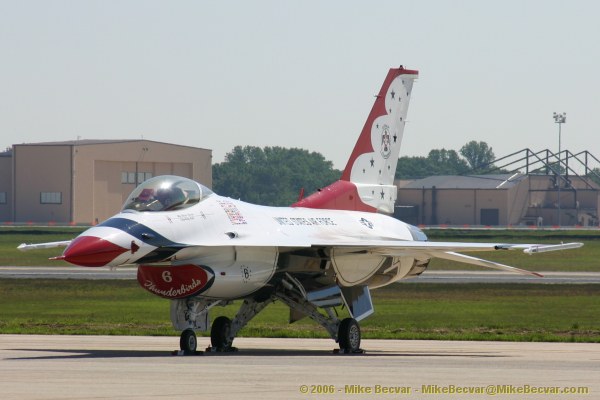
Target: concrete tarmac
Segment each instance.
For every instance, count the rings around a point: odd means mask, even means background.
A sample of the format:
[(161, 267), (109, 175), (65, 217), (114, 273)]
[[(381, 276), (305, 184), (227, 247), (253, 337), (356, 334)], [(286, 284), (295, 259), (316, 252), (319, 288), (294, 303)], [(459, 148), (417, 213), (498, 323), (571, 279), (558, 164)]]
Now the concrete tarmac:
[[(235, 342), (239, 352), (224, 354), (207, 353), (197, 356), (173, 356), (170, 352), (178, 347), (178, 338), (172, 337), (64, 336), (0, 335), (0, 398), (5, 399), (259, 399), (373, 399), (377, 398), (410, 399), (575, 399), (600, 399), (600, 344), (425, 341), (398, 341), (364, 340), (363, 347), (367, 353), (360, 355), (338, 355), (331, 353), (336, 344), (331, 340), (315, 339), (270, 339), (238, 338)], [(199, 338), (200, 345), (207, 346), (209, 339)], [(579, 392), (566, 395), (565, 390)]]

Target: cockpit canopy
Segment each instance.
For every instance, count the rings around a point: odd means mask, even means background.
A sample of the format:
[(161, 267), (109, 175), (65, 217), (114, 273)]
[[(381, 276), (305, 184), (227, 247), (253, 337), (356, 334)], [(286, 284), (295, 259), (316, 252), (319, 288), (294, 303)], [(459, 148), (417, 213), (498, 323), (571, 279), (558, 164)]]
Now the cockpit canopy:
[(149, 179), (138, 186), (130, 195), (123, 206), (122, 211), (129, 210), (133, 210), (142, 212), (147, 211), (153, 212), (160, 211), (181, 210), (196, 204), (208, 197), (213, 193), (210, 189), (190, 179), (176, 176), (164, 175)]

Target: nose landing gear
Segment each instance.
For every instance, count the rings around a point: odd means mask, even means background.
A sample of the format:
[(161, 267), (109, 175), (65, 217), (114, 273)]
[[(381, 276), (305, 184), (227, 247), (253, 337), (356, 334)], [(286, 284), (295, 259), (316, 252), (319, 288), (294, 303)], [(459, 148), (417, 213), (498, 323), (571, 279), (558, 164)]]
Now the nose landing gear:
[(191, 329), (187, 329), (182, 332), (180, 339), (180, 348), (184, 355), (193, 355), (197, 353), (197, 338), (195, 332)]

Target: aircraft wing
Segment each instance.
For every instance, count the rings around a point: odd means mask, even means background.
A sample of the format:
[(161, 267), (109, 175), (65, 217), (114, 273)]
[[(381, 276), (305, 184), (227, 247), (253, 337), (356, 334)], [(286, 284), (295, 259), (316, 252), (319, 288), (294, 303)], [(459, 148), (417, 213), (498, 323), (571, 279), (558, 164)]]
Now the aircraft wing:
[(348, 251), (365, 252), (393, 257), (410, 256), (417, 258), (439, 258), (490, 268), (526, 275), (530, 275), (542, 277), (542, 275), (537, 273), (513, 267), (503, 264), (458, 253), (459, 252), (514, 250), (521, 250), (527, 254), (532, 254), (553, 251), (557, 251), (582, 247), (584, 243), (563, 243), (555, 245), (525, 244), (474, 243), (450, 242), (397, 241), (364, 241), (360, 243), (338, 243), (332, 247)]
[[(398, 257), (407, 256), (424, 259), (429, 258), (439, 258), (526, 275), (543, 276), (537, 273), (525, 270), (459, 253), (457, 252), (472, 252), (512, 250), (521, 250), (527, 254), (531, 254), (579, 248), (584, 243), (565, 243), (548, 245), (544, 244), (517, 244), (495, 243), (449, 242), (410, 241), (393, 238), (383, 238), (375, 239), (350, 237), (343, 234), (319, 238), (302, 237), (302, 239), (294, 238), (287, 240), (277, 240), (277, 247), (291, 249), (315, 247), (328, 248), (347, 253), (368, 253), (390, 257)], [(206, 244), (208, 246), (273, 246), (273, 239), (253, 236), (247, 238), (242, 235), (234, 239)], [(194, 255), (199, 248), (193, 245), (188, 248), (190, 256)]]
[(462, 251), (466, 252), (481, 251), (514, 250), (522, 250), (525, 254), (530, 254), (578, 248), (583, 246), (583, 243), (563, 243), (554, 245), (532, 244), (481, 243), (463, 242), (440, 242), (418, 241), (388, 240), (358, 240), (356, 241), (335, 241), (312, 244), (316, 246), (353, 247), (374, 248), (383, 255), (396, 256), (407, 255), (406, 252), (445, 252)]

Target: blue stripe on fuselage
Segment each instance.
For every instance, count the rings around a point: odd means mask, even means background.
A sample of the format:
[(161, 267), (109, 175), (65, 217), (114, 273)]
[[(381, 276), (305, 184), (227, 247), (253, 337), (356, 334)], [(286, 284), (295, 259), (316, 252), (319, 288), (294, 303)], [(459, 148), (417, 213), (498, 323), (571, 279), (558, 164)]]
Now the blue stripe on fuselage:
[(155, 249), (141, 258), (135, 261), (136, 264), (159, 262), (168, 260), (176, 253), (187, 246), (183, 244), (171, 241), (154, 230), (136, 221), (125, 218), (110, 218), (99, 225), (99, 226), (115, 228), (129, 234), (144, 243), (156, 247)]
[(147, 226), (136, 221), (124, 218), (111, 218), (98, 225), (99, 226), (110, 227), (118, 229), (133, 236), (139, 240), (149, 245), (156, 247), (177, 247), (182, 248), (187, 246), (181, 243), (173, 242)]

